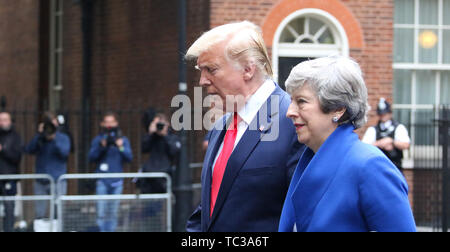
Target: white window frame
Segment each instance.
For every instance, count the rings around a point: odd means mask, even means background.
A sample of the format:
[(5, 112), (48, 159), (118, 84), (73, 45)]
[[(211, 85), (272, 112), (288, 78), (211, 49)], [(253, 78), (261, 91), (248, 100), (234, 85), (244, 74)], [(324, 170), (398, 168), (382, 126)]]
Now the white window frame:
[[(416, 119), (416, 112), (422, 110), (429, 110), (435, 113), (435, 118), (438, 118), (439, 114), (439, 110), (437, 109), (440, 103), (441, 71), (450, 71), (450, 64), (443, 64), (443, 30), (450, 29), (450, 25), (443, 25), (443, 0), (438, 0), (438, 25), (427, 25), (419, 24), (420, 12), (420, 0), (410, 0), (414, 2), (414, 24), (396, 24), (394, 21), (394, 29), (399, 28), (403, 28), (414, 29), (414, 62), (410, 63), (393, 63), (393, 70), (410, 70), (412, 74), (411, 79), (411, 104), (393, 104), (393, 109), (407, 109), (411, 111), (410, 117), (411, 127), (410, 138), (411, 136), (412, 143), (409, 151), (407, 151), (403, 162), (409, 164), (404, 167), (407, 168), (412, 168), (414, 158), (441, 158), (439, 153), (439, 157), (430, 157), (423, 154), (424, 153), (432, 153), (432, 150), (436, 148), (441, 148), (439, 145), (439, 133), (437, 128), (435, 131), (435, 136), (434, 145), (430, 146), (426, 145), (415, 145), (416, 130), (414, 126)], [(424, 29), (437, 30), (438, 34), (438, 63), (419, 63), (419, 31)], [(435, 104), (417, 104), (417, 71), (426, 70), (432, 71), (435, 79), (434, 83), (435, 87)]]
[[(349, 42), (344, 28), (336, 18), (327, 12), (319, 9), (311, 8), (307, 8), (296, 11), (285, 18), (281, 23), (277, 29), (274, 36), (272, 45), (272, 58), (274, 73), (274, 80), (278, 83), (279, 63), (279, 57), (308, 57), (315, 58), (328, 56), (334, 54), (338, 54), (346, 56), (349, 56)], [(335, 40), (335, 45), (320, 44), (322, 45), (312, 44), (279, 43), (281, 35), (289, 23), (295, 19), (303, 17), (311, 17), (319, 20), (328, 26)]]

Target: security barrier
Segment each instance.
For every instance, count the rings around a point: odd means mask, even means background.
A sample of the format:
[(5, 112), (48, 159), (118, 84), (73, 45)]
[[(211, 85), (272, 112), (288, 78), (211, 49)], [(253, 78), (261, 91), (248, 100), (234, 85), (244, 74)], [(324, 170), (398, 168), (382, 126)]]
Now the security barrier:
[(62, 176), (58, 179), (57, 186), (62, 186), (66, 181), (73, 180), (92, 180), (103, 181), (109, 179), (164, 179), (166, 182), (166, 189), (165, 193), (150, 194), (115, 194), (111, 191), (104, 195), (61, 195), (57, 198), (58, 222), (58, 231), (63, 232), (109, 231), (114, 232), (151, 232), (155, 231), (160, 232), (165, 231), (170, 232), (172, 229), (172, 184), (170, 176), (165, 173), (128, 173), (114, 174), (67, 174)]
[[(19, 219), (24, 223), (34, 223), (34, 231), (48, 231), (55, 230), (54, 224), (50, 220), (54, 219), (55, 210), (54, 209), (56, 197), (55, 183), (52, 177), (46, 174), (28, 174), (24, 175), (0, 175), (0, 184), (8, 189), (8, 187), (12, 187), (12, 183), (20, 182), (18, 186), (18, 191), (25, 191), (21, 190), (25, 183), (34, 181), (34, 184), (26, 186), (34, 187), (32, 193), (36, 193), (36, 187), (39, 186), (43, 188), (47, 188), (48, 193), (41, 195), (18, 195), (10, 196), (0, 195), (0, 203), (3, 203), (5, 209), (7, 204), (13, 202), (13, 207), (15, 210), (20, 209)], [(4, 221), (2, 217), (2, 222)], [(11, 221), (15, 220), (8, 220)]]

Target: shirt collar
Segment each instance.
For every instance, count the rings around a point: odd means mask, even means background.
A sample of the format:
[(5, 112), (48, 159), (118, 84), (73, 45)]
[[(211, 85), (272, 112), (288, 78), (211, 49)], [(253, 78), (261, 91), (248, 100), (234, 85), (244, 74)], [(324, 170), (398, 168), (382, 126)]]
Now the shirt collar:
[(275, 83), (271, 79), (267, 79), (261, 86), (249, 99), (246, 103), (244, 107), (238, 112), (239, 117), (248, 125), (252, 122), (255, 117), (262, 106), (276, 89)]

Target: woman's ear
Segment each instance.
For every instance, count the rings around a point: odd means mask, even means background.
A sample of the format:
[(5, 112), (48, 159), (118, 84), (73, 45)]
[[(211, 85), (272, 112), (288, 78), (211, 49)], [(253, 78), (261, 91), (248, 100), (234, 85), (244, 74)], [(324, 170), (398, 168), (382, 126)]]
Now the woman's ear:
[(333, 113), (335, 115), (333, 116), (339, 118), (339, 122), (341, 120), (344, 115), (346, 111), (346, 108), (342, 108), (338, 110)]

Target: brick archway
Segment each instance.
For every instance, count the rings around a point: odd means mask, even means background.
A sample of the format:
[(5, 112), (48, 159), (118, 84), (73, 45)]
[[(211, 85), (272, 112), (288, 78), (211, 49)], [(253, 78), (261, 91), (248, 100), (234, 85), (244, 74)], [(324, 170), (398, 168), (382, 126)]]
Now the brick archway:
[(349, 41), (349, 45), (350, 49), (362, 49), (364, 46), (363, 34), (361, 29), (359, 23), (351, 12), (341, 1), (337, 0), (320, 1), (316, 0), (282, 0), (274, 6), (264, 20), (262, 28), (266, 45), (271, 48), (276, 31), (284, 19), (292, 13), (298, 10), (308, 8), (313, 8), (320, 9), (329, 13), (335, 17), (341, 24), (343, 26)]

